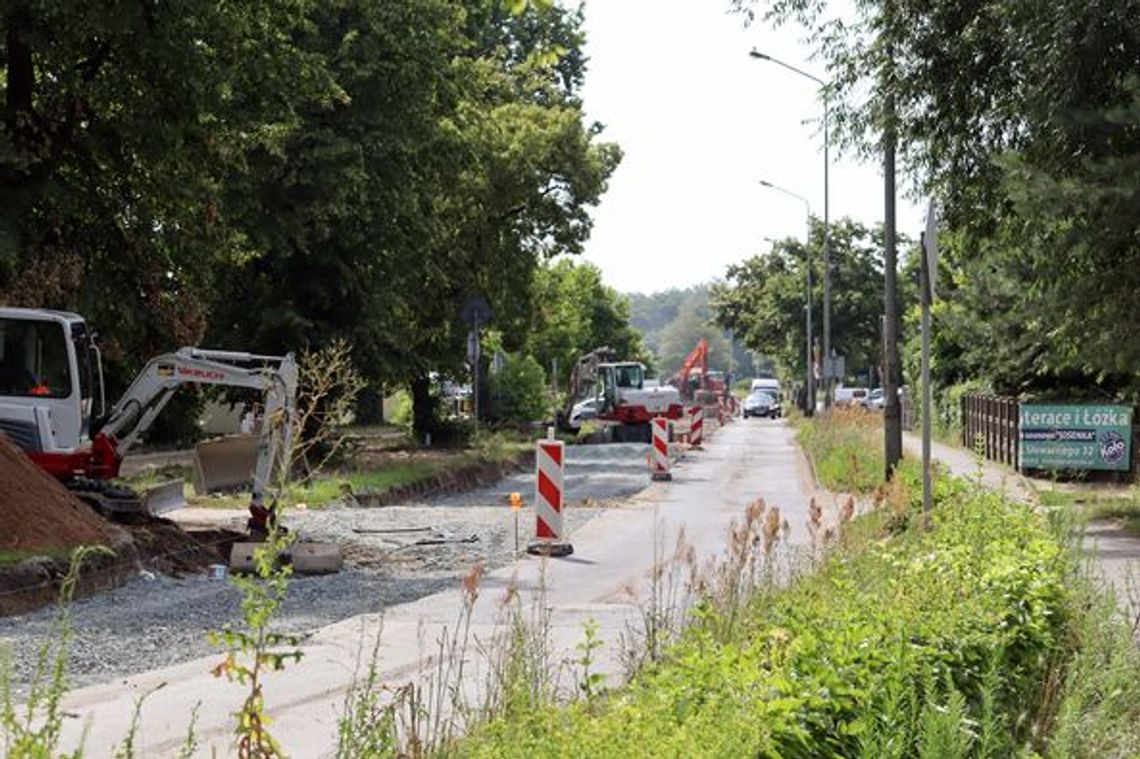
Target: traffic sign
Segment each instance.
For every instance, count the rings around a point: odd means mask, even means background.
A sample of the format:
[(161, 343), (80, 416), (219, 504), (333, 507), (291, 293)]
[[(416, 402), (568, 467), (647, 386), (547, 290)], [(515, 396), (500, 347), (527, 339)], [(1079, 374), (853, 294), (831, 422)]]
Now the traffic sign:
[(926, 258), (928, 287), (930, 301), (934, 300), (936, 296), (936, 286), (938, 251), (937, 231), (938, 223), (938, 206), (935, 200), (931, 199), (928, 205), (924, 242), (924, 254)]
[(480, 326), (488, 323), (491, 318), (492, 314), (491, 310), (486, 300), (482, 297), (476, 296), (469, 300), (462, 310), (461, 315), (462, 320), (469, 326), (476, 329)]

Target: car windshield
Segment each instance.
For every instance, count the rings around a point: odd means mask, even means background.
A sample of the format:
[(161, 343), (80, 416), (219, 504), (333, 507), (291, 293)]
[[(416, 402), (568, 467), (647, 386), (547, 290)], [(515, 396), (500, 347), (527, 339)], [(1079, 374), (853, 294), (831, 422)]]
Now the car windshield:
[(773, 396), (768, 393), (756, 392), (749, 396), (749, 401), (756, 403), (766, 403), (770, 404), (774, 402)]
[(62, 398), (71, 394), (71, 380), (68, 366), (67, 337), (62, 327), (56, 322), (16, 319), (0, 320), (0, 396), (46, 397)]

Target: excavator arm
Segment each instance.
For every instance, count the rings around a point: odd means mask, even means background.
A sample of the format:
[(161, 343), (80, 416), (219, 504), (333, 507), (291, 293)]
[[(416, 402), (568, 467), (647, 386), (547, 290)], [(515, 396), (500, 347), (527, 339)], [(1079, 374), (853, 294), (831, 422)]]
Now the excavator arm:
[(702, 388), (707, 380), (708, 370), (708, 347), (706, 339), (701, 337), (695, 348), (690, 352), (673, 378), (673, 382), (678, 388), (683, 398), (690, 397), (689, 377), (693, 370), (699, 365)]
[(290, 447), (293, 429), (298, 371), (293, 355), (269, 356), (246, 353), (185, 348), (152, 359), (102, 421), (94, 438), (95, 467), (101, 476), (116, 477), (124, 455), (150, 426), (180, 387), (187, 384), (248, 388), (260, 391), (265, 399), (264, 417), (258, 449), (251, 502), (254, 519), (259, 521), (259, 511), (264, 513), (264, 498), (275, 470)]
[(610, 347), (600, 347), (580, 357), (573, 368), (570, 376), (569, 389), (564, 406), (561, 412), (561, 420), (564, 422), (569, 419), (576, 404), (589, 394), (588, 391), (592, 390), (598, 378), (598, 368), (601, 363), (613, 360), (616, 355)]

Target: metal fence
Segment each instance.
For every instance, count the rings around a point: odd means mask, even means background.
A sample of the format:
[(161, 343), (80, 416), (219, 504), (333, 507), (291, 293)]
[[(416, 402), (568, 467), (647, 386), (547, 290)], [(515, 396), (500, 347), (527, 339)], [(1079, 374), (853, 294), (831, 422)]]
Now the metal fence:
[(962, 445), (971, 450), (977, 449), (987, 459), (1018, 467), (1019, 417), (1019, 403), (1016, 398), (994, 395), (968, 394), (962, 396)]

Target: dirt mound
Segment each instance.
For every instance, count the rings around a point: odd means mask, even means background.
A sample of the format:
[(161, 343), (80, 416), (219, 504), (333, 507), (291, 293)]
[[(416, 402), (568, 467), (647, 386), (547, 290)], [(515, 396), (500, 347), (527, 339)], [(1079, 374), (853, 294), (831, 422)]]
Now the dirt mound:
[(173, 576), (199, 573), (212, 564), (228, 562), (230, 550), (233, 543), (246, 538), (242, 533), (223, 530), (188, 532), (169, 520), (156, 519), (142, 525), (128, 527), (141, 562), (150, 569)]
[(121, 541), (114, 528), (54, 479), (45, 474), (0, 433), (0, 550), (30, 552), (47, 549), (65, 549), (84, 544), (112, 545)]

